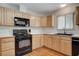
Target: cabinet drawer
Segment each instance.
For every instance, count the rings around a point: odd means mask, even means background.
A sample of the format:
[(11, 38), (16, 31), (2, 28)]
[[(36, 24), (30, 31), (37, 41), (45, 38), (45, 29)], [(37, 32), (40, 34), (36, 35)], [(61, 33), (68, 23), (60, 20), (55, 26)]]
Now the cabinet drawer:
[(64, 37), (62, 35), (61, 39), (63, 40), (70, 41), (73, 39), (70, 37)]
[(2, 52), (1, 51), (1, 56), (15, 56), (15, 49), (11, 49), (13, 50), (9, 50)]
[(8, 42), (6, 43), (1, 43), (1, 51), (9, 50), (10, 49), (14, 49), (15, 47), (15, 43), (13, 42)]
[(3, 38), (2, 40), (1, 38), (1, 43), (10, 42), (14, 42), (15, 40), (15, 38)]

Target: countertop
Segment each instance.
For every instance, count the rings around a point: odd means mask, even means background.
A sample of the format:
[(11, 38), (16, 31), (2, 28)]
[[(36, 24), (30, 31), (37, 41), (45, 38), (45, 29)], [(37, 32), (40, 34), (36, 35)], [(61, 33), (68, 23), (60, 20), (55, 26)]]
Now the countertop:
[(58, 36), (56, 35), (61, 36), (71, 37), (75, 37), (79, 38), (79, 35), (78, 34), (68, 35), (59, 35), (55, 33), (56, 34), (30, 34), (33, 35), (52, 35), (50, 36), (54, 35)]
[[(6, 38), (15, 37), (12, 35), (0, 35), (0, 39), (2, 38)], [(75, 37), (79, 38), (79, 35), (70, 35), (72, 36), (68, 35), (58, 35), (59, 36), (64, 36), (71, 37)], [(57, 36), (57, 34), (30, 34), (33, 35), (56, 35)]]
[(6, 38), (15, 37), (12, 35), (0, 35), (0, 39), (2, 38)]

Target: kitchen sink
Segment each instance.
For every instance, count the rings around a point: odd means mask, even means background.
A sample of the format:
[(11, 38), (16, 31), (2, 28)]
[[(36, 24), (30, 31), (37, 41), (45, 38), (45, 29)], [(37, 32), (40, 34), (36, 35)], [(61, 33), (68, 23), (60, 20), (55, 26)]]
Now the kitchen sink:
[(62, 33), (57, 33), (57, 35), (67, 35), (71, 36), (73, 34), (69, 34), (65, 33), (66, 34)]

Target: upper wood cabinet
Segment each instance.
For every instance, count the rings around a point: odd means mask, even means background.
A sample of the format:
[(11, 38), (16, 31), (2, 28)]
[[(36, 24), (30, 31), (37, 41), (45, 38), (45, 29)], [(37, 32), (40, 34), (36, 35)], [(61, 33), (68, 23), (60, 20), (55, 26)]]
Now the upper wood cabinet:
[(15, 17), (21, 17), (22, 19), (22, 12), (18, 11), (15, 11), (14, 14)]
[(32, 26), (36, 27), (40, 26), (40, 17), (36, 16), (31, 16), (30, 19), (30, 26)]
[(14, 26), (14, 17), (19, 17), (23, 18), (30, 19), (30, 26), (37, 27), (51, 27), (52, 25), (52, 16), (36, 16), (30, 15), (26, 13), (15, 10), (10, 8), (0, 7), (0, 25), (3, 26)]
[(48, 27), (52, 27), (52, 16), (41, 16), (40, 18), (41, 22), (40, 20), (41, 25), (39, 26)]
[(52, 27), (56, 26), (55, 25), (55, 16), (54, 15), (50, 16), (52, 17)]
[(30, 19), (30, 25), (36, 27), (51, 27), (52, 25), (52, 17), (50, 16), (31, 16)]
[(5, 13), (5, 8), (1, 7), (0, 8), (0, 25), (4, 25)]
[(23, 12), (22, 15), (23, 18), (30, 19), (30, 15), (26, 13)]
[(9, 25), (10, 26), (14, 25), (14, 10), (9, 8), (0, 7), (0, 25), (4, 26)]
[(9, 8), (5, 8), (5, 15), (4, 19), (5, 17), (4, 25), (6, 25), (13, 26), (14, 24), (14, 10)]
[(76, 24), (79, 25), (79, 6), (77, 6), (76, 9)]
[(47, 16), (47, 25), (48, 27), (52, 27), (52, 16), (50, 15), (51, 16)]
[(41, 16), (40, 19), (40, 26), (45, 27), (47, 26), (47, 17), (45, 16)]

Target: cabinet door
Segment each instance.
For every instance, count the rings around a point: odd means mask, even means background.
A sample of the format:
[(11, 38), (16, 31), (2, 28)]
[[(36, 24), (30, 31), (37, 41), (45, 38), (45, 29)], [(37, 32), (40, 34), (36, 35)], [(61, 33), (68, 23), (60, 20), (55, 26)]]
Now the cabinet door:
[(52, 16), (47, 16), (47, 25), (48, 27), (52, 27)]
[(0, 55), (3, 56), (14, 56), (15, 54), (15, 41), (14, 37), (9, 37), (11, 38), (4, 38), (0, 39)]
[(44, 35), (44, 44), (47, 48), (48, 46), (48, 39), (47, 35)]
[(47, 26), (47, 17), (43, 16), (41, 16), (40, 19), (40, 26), (45, 27)]
[(5, 11), (3, 7), (0, 7), (0, 25), (4, 25), (5, 13)]
[(35, 49), (40, 47), (41, 46), (41, 42), (40, 37), (39, 35), (33, 35), (32, 38), (32, 48)]
[(8, 26), (14, 25), (14, 10), (9, 8), (5, 8), (5, 18), (4, 25), (10, 25)]
[(37, 15), (35, 19), (36, 23), (35, 21), (36, 25), (34, 26), (39, 26), (40, 28), (40, 17), (38, 16)]
[(41, 47), (44, 46), (44, 39), (43, 35), (40, 35)]
[(15, 56), (15, 49), (11, 49), (13, 50), (7, 50), (3, 52), (1, 52), (1, 56)]
[(50, 35), (45, 35), (44, 42), (46, 43), (44, 43), (46, 47), (51, 48), (51, 39)]
[(64, 40), (61, 40), (61, 48), (60, 52), (67, 55), (72, 55), (72, 47), (71, 43), (72, 45), (71, 41), (66, 40), (62, 39)]
[(40, 26), (40, 17), (36, 16), (31, 16), (30, 19), (30, 26), (36, 26), (34, 27)]
[(77, 6), (76, 9), (76, 24), (79, 25), (79, 6)]
[(52, 15), (52, 27), (56, 26), (55, 25), (56, 19), (55, 21), (55, 17), (56, 16)]
[(22, 17), (28, 19), (30, 19), (30, 15), (26, 13), (22, 13)]
[(15, 18), (16, 17), (21, 17), (22, 19), (22, 12), (16, 11), (14, 13)]
[(55, 51), (60, 51), (60, 40), (59, 36), (53, 36), (52, 43), (52, 49), (57, 50)]
[(35, 25), (36, 20), (35, 22), (35, 16), (31, 16), (30, 19), (30, 26), (35, 26), (36, 24)]

